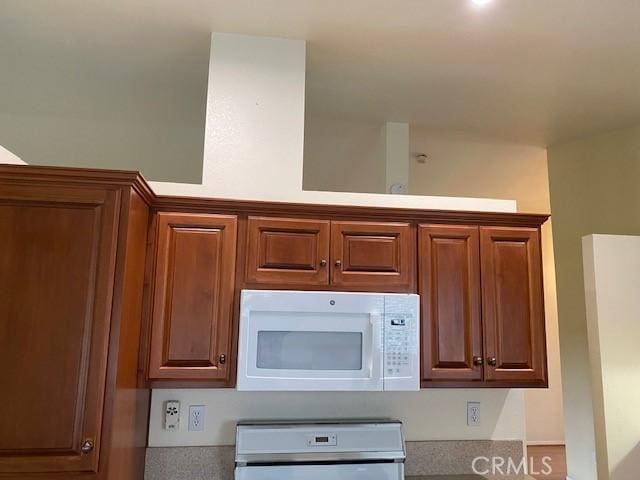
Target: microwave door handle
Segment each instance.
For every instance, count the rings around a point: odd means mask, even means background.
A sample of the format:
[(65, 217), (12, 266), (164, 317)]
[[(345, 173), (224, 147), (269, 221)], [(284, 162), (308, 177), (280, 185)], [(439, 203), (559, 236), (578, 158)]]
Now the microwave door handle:
[(374, 339), (373, 340), (374, 347), (378, 350), (383, 350), (384, 346), (383, 318), (382, 314), (372, 314), (370, 317)]
[(371, 314), (370, 319), (373, 336), (371, 348), (371, 375), (372, 377), (376, 376), (383, 377), (384, 367), (383, 363), (384, 355), (384, 328), (383, 315), (377, 313), (375, 314)]

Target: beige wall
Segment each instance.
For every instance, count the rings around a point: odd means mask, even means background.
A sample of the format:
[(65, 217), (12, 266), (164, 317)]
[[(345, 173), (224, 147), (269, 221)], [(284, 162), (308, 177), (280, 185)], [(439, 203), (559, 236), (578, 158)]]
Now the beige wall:
[(565, 432), (567, 440), (567, 458), (569, 474), (573, 480), (590, 480), (596, 478), (595, 452), (597, 447), (601, 459), (604, 446), (598, 445), (594, 432), (594, 421), (585, 306), (581, 238), (592, 233), (640, 235), (640, 126), (578, 140), (549, 148), (548, 153), (551, 204), (554, 217), (554, 246), (556, 257), (556, 268), (564, 399), (567, 408), (565, 412)]
[(127, 65), (132, 60), (124, 49), (116, 59), (95, 43), (80, 50), (87, 55), (78, 55), (76, 48), (67, 48), (66, 41), (59, 39), (59, 48), (45, 49), (37, 42), (17, 42), (9, 48), (0, 48), (2, 63), (0, 81), (0, 143), (29, 164), (140, 170), (147, 179), (199, 182), (202, 172), (208, 44), (204, 35), (203, 42), (194, 42), (182, 57), (182, 70), (168, 70), (160, 55), (151, 56), (146, 64)]
[[(202, 183), (198, 185), (170, 182), (152, 182), (151, 186), (158, 194), (331, 204), (487, 211), (516, 211), (514, 200), (504, 200), (451, 197), (373, 194), (376, 190), (384, 192), (385, 178), (382, 170), (381, 190), (363, 185), (363, 193), (332, 191), (313, 191), (314, 184), (303, 189), (303, 154), (305, 139), (305, 87), (306, 43), (301, 40), (231, 34), (213, 33), (211, 38)], [(371, 185), (378, 181), (376, 160), (365, 155), (362, 162), (354, 167), (329, 163), (337, 157), (330, 151), (317, 155), (320, 162), (307, 178), (321, 184), (357, 178), (360, 183)], [(335, 129), (361, 134), (365, 140), (370, 133), (368, 124), (356, 132), (348, 121), (342, 124), (318, 125), (329, 130), (306, 136), (308, 151), (317, 152), (324, 144), (315, 142), (317, 138), (339, 138)], [(408, 133), (408, 126), (395, 124), (389, 131), (395, 132), (387, 140), (403, 137), (399, 133)], [(332, 147), (346, 150), (355, 143), (351, 135), (342, 145)], [(376, 126), (376, 143), (380, 140), (381, 128)], [(310, 120), (308, 132), (319, 126)], [(358, 147), (367, 146), (370, 142), (355, 142)], [(345, 168), (352, 168), (348, 174), (341, 172)], [(342, 184), (333, 190), (342, 190)], [(322, 180), (315, 181), (316, 174)]]
[(154, 180), (173, 180), (199, 183), (202, 173), (203, 128), (149, 120), (145, 121), (85, 119), (61, 116), (0, 114), (0, 141), (30, 164), (78, 167), (140, 170), (146, 178)]
[(305, 120), (303, 186), (304, 190), (316, 190), (350, 192), (385, 193), (385, 165), (384, 144), (381, 123), (356, 121), (345, 119), (331, 119), (307, 115)]
[[(477, 440), (484, 439), (507, 440), (522, 440), (524, 436), (523, 392), (519, 390), (461, 389), (453, 390), (443, 389), (423, 390), (415, 392), (244, 392), (227, 389), (154, 389), (152, 393), (149, 432), (149, 446), (213, 445), (231, 445), (235, 443), (234, 428), (237, 421), (247, 419), (397, 418), (404, 423), (406, 440)], [(179, 431), (168, 431), (163, 428), (163, 405), (166, 400), (177, 400), (181, 402), (181, 418)], [(205, 430), (201, 432), (191, 432), (187, 431), (188, 405), (205, 405)], [(469, 400), (481, 402), (481, 426), (469, 427), (466, 423), (466, 405)]]
[(592, 377), (595, 429), (601, 451), (598, 452), (598, 480), (633, 480), (637, 478), (640, 467), (640, 422), (636, 419), (638, 406), (640, 402), (640, 358), (638, 354), (638, 339), (640, 335), (640, 303), (640, 282), (637, 277), (640, 270), (640, 236), (591, 235), (583, 238), (583, 248), (587, 325)]
[[(411, 153), (426, 153), (429, 158), (425, 165), (410, 160), (409, 193), (417, 195), (463, 196), (516, 199), (519, 211), (548, 213), (550, 210), (546, 150), (542, 148), (506, 143), (456, 133), (434, 132), (412, 129), (410, 133)], [(313, 117), (307, 114), (305, 136), (304, 188), (349, 191), (384, 191), (384, 164), (379, 137), (381, 124)], [(551, 221), (543, 226), (543, 251), (550, 385), (549, 389), (525, 391), (527, 441), (534, 443), (560, 443), (564, 441), (562, 396), (559, 351), (554, 262)]]

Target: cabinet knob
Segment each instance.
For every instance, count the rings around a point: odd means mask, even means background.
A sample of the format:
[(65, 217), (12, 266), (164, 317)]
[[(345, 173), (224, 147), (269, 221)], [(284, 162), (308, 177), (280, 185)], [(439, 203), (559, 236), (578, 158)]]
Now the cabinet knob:
[(342, 265), (342, 264), (341, 260), (336, 260), (334, 264), (336, 268), (337, 266), (339, 269)]
[(482, 357), (480, 356), (477, 356), (473, 357), (473, 364), (477, 366), (482, 366), (484, 362)]
[(220, 354), (219, 359), (219, 363), (221, 364), (225, 364), (226, 362), (226, 355), (224, 354)]
[(320, 262), (320, 266), (323, 267), (325, 267), (327, 265), (327, 261), (326, 259), (322, 259)]
[(489, 357), (487, 360), (489, 365), (495, 367), (497, 365), (497, 361), (496, 357)]
[(94, 447), (94, 443), (91, 439), (87, 439), (82, 443), (81, 448), (82, 453), (86, 454), (92, 451)]

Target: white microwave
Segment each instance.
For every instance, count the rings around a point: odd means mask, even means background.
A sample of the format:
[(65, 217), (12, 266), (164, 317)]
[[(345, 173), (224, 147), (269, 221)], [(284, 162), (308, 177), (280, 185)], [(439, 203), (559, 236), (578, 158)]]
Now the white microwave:
[(411, 294), (299, 291), (243, 290), (241, 296), (237, 390), (272, 391), (367, 391), (419, 390), (419, 295)]

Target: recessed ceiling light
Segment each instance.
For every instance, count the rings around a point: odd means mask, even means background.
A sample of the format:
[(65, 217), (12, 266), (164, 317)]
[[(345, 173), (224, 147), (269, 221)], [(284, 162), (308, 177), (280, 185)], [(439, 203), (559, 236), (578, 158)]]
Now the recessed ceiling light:
[(488, 4), (491, 3), (492, 0), (471, 0), (471, 2), (475, 5), (479, 6), (483, 6)]

